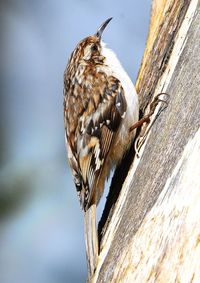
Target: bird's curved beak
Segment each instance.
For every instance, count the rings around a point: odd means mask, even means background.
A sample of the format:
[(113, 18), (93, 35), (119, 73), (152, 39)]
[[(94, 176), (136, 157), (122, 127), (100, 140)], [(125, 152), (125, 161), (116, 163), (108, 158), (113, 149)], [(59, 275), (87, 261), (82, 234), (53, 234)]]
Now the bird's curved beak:
[(96, 35), (100, 40), (102, 35), (102, 34), (104, 30), (108, 24), (112, 19), (112, 17), (108, 19), (98, 28)]

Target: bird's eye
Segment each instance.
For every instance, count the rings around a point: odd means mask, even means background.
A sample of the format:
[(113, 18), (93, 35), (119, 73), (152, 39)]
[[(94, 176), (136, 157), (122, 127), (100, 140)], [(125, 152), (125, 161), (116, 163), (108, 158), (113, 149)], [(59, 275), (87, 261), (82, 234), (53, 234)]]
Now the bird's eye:
[(94, 52), (98, 51), (98, 47), (97, 44), (93, 44), (91, 48), (92, 52)]

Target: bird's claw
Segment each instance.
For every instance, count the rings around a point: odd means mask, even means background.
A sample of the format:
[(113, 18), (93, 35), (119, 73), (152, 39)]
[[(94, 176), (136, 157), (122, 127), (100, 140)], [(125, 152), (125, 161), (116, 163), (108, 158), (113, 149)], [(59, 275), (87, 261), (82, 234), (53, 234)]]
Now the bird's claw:
[[(153, 124), (162, 111), (164, 111), (168, 105), (169, 103), (169, 94), (162, 92), (155, 96), (154, 100), (151, 102), (150, 107), (149, 113), (146, 115), (132, 126), (130, 129), (131, 132), (132, 130), (142, 126), (143, 127), (140, 132), (138, 136), (135, 141), (135, 152), (137, 157), (139, 158), (139, 151), (144, 143), (146, 139), (147, 135), (151, 128)], [(150, 117), (154, 114), (155, 110), (159, 103), (162, 103), (155, 117), (151, 122)], [(160, 99), (161, 96), (165, 96), (161, 98)], [(166, 99), (163, 98), (166, 97)]]

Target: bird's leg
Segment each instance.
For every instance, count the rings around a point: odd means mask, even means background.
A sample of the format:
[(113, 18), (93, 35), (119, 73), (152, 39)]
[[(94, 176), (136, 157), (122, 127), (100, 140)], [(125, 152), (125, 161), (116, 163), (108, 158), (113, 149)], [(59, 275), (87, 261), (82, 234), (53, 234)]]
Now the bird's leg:
[[(139, 127), (144, 126), (135, 141), (135, 151), (138, 158), (139, 156), (139, 151), (144, 142), (145, 142), (147, 135), (153, 124), (162, 111), (168, 106), (168, 101), (160, 98), (161, 95), (166, 95), (168, 99), (169, 95), (166, 93), (159, 93), (154, 99), (152, 103), (150, 104), (150, 108), (149, 113), (142, 118), (131, 126), (129, 130), (130, 130), (130, 132)], [(154, 113), (156, 108), (160, 102), (163, 103), (163, 107), (160, 107), (160, 108), (154, 119), (151, 121), (150, 118)], [(144, 124), (145, 122), (145, 126)], [(149, 128), (148, 126), (149, 124)]]

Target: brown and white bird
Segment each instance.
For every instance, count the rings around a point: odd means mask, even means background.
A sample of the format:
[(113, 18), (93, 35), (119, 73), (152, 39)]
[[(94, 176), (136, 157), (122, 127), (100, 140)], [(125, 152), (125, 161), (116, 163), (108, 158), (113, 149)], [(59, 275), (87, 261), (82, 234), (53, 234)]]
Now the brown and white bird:
[(102, 34), (105, 28), (112, 18), (108, 18), (100, 27), (95, 34), (84, 39), (78, 44), (72, 53), (67, 65), (64, 75), (64, 118), (68, 156), (81, 206), (85, 213), (85, 223), (86, 247), (89, 271), (90, 276), (94, 272), (98, 253), (98, 243), (96, 227), (96, 207), (103, 193), (105, 181), (113, 167), (118, 164), (129, 147), (136, 131), (129, 132), (129, 128), (138, 120), (139, 110), (137, 93), (133, 84), (112, 50), (108, 49), (102, 41)]

